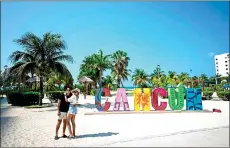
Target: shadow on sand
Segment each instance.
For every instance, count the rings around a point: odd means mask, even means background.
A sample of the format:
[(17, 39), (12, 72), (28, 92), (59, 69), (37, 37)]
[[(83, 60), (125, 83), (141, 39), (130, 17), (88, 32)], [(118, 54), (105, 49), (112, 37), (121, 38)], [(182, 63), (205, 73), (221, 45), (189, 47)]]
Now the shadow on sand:
[(99, 137), (105, 137), (109, 136), (118, 135), (119, 133), (108, 132), (106, 133), (101, 133), (93, 134), (89, 134), (81, 135), (74, 137), (74, 139), (85, 138), (89, 138), (90, 137), (94, 138)]
[(85, 103), (87, 104), (78, 104), (77, 107), (82, 108), (94, 109), (95, 108), (95, 104)]

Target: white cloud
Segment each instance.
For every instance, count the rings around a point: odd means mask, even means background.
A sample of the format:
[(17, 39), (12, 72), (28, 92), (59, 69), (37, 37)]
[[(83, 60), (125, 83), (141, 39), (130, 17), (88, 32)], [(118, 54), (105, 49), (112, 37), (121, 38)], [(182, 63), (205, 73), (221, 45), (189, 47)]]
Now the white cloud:
[(216, 54), (214, 52), (210, 52), (209, 54), (208, 52), (208, 56), (212, 57)]

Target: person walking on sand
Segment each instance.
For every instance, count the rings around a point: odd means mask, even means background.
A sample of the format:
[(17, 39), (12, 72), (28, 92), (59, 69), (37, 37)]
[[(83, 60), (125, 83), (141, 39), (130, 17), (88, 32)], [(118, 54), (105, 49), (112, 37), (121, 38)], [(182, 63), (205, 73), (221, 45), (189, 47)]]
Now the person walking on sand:
[(71, 103), (67, 102), (66, 103), (65, 97), (70, 98), (72, 95), (71, 91), (71, 87), (66, 86), (64, 87), (66, 91), (64, 94), (62, 94), (58, 100), (58, 106), (57, 104), (58, 111), (57, 116), (58, 114), (58, 121), (56, 127), (56, 134), (54, 139), (57, 140), (59, 139), (58, 134), (59, 129), (62, 122), (63, 120), (63, 132), (62, 137), (64, 138), (68, 137), (65, 135), (66, 125), (67, 117), (67, 113), (69, 109), (69, 104)]
[[(68, 109), (67, 118), (67, 127), (69, 131), (70, 135), (69, 137), (72, 138), (76, 136), (75, 133), (75, 126), (76, 128), (75, 121), (75, 117), (77, 113), (77, 109), (76, 105), (79, 97), (80, 90), (78, 88), (74, 88), (76, 89), (72, 90), (73, 95), (70, 98), (66, 97), (65, 98), (66, 102), (70, 102), (69, 111)], [(70, 120), (72, 124), (72, 131), (71, 129)]]

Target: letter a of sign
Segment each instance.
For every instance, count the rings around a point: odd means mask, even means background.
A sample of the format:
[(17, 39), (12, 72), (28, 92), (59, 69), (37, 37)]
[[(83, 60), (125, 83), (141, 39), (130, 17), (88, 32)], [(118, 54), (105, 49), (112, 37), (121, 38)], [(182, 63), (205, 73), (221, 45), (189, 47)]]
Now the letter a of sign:
[(150, 111), (150, 97), (151, 91), (150, 93), (150, 88), (145, 88), (144, 87), (143, 92), (142, 94), (142, 89), (140, 88), (135, 88), (134, 91), (134, 110), (136, 111), (140, 111), (140, 106), (142, 106), (142, 110), (145, 111)]
[(95, 105), (98, 111), (108, 111), (110, 107), (111, 103), (108, 101), (109, 102), (105, 102), (105, 106), (101, 105), (101, 98), (103, 89), (101, 83), (102, 82), (97, 83), (99, 84), (99, 88), (97, 92), (96, 91), (95, 100)]
[[(127, 99), (126, 90), (123, 88), (118, 88), (117, 90), (117, 94), (115, 100), (114, 109), (112, 110), (117, 111), (119, 111), (121, 105), (123, 106), (123, 110), (127, 111), (131, 110), (129, 108), (128, 100)], [(121, 99), (122, 97), (122, 101), (121, 103)]]

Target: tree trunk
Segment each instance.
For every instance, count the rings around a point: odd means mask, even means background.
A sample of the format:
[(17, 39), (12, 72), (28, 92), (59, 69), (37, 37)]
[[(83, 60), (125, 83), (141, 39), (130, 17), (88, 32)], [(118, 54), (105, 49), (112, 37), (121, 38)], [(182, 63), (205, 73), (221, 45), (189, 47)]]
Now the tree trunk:
[[(32, 79), (34, 76), (34, 74), (32, 72), (31, 75)], [(33, 83), (31, 83), (31, 89), (33, 89)]]
[(202, 81), (202, 88), (203, 90), (201, 91), (204, 91), (204, 81)]
[(44, 96), (43, 87), (43, 77), (40, 77), (40, 92), (39, 101), (39, 105), (42, 106), (42, 100)]
[(103, 69), (100, 69), (99, 80), (100, 81), (102, 81)]
[(95, 89), (97, 89), (97, 82), (94, 82)]
[(120, 88), (120, 79), (117, 79), (117, 88)]
[(37, 87), (37, 82), (35, 80), (35, 92)]
[(85, 81), (84, 84), (84, 99), (86, 99), (87, 87)]

